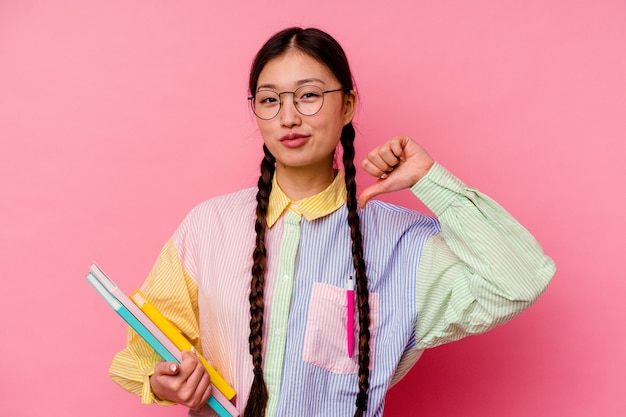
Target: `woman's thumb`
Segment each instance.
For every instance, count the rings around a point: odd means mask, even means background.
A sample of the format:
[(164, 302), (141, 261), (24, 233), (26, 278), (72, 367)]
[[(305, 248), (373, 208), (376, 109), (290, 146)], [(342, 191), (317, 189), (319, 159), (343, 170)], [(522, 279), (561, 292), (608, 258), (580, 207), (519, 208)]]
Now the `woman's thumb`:
[(156, 369), (160, 374), (165, 375), (170, 375), (172, 376), (178, 374), (179, 370), (179, 366), (177, 363), (171, 362), (162, 362), (158, 364), (157, 365), (157, 369)]
[(382, 192), (378, 183), (374, 183), (362, 191), (358, 198), (359, 206), (362, 210), (369, 200)]

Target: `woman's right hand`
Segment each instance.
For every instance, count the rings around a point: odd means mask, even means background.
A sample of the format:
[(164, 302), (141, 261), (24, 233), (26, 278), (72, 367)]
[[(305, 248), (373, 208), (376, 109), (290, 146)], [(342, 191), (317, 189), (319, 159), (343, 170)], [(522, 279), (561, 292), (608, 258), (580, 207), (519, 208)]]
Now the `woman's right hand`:
[(150, 378), (150, 384), (153, 392), (158, 398), (175, 402), (186, 406), (194, 410), (198, 410), (206, 404), (211, 394), (211, 390), (210, 377), (194, 351), (190, 352), (182, 351), (182, 362), (178, 364), (170, 362), (161, 362), (156, 364), (154, 373)]

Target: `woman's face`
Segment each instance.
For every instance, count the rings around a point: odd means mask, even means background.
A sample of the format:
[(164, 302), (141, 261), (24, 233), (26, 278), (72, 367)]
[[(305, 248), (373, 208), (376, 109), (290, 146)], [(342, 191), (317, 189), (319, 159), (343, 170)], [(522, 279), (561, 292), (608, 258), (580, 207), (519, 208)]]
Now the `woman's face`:
[[(323, 105), (319, 112), (310, 116), (304, 116), (296, 110), (293, 100), (294, 94), (281, 94), (282, 105), (277, 116), (270, 120), (256, 119), (265, 144), (277, 160), (277, 169), (288, 167), (306, 169), (332, 169), (334, 151), (339, 141), (343, 126), (350, 122), (354, 114), (356, 99), (354, 91), (347, 94), (340, 91), (325, 94)], [(257, 91), (267, 89), (280, 93), (285, 92), (292, 92), (304, 85), (318, 86), (322, 91), (339, 89), (343, 87), (332, 73), (329, 68), (302, 52), (292, 50), (268, 62), (260, 73), (257, 85)]]

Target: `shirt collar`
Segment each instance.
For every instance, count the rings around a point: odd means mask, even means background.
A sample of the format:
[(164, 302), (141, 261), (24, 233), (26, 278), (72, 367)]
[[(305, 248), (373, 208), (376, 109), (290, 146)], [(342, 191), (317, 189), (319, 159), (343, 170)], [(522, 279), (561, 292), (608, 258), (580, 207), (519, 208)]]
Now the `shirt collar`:
[(309, 221), (323, 217), (335, 211), (345, 203), (346, 199), (346, 190), (343, 172), (338, 170), (334, 180), (326, 189), (315, 195), (296, 201), (291, 200), (282, 190), (277, 183), (276, 176), (272, 179), (272, 190), (270, 194), (267, 217), (267, 224), (270, 229), (287, 209), (299, 215), (303, 216)]

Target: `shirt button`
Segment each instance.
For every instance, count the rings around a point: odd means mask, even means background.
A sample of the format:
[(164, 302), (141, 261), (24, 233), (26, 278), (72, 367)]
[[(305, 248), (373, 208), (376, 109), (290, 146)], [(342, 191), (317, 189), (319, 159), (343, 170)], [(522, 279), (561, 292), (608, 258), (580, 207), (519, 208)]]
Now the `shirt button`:
[(281, 336), (281, 329), (276, 329), (275, 332), (275, 336), (279, 336), (277, 337)]
[(289, 280), (289, 277), (286, 273), (283, 277), (283, 281), (285, 281), (285, 282)]

